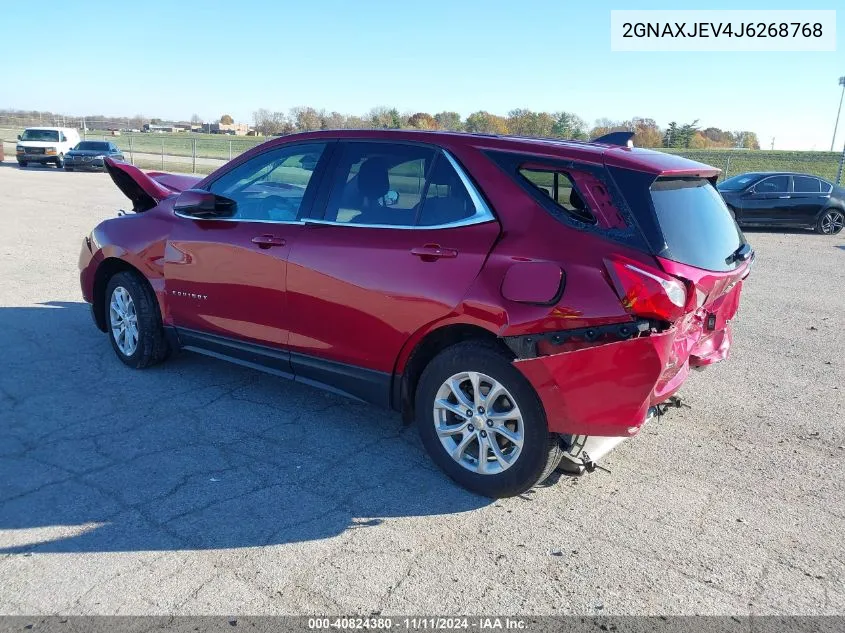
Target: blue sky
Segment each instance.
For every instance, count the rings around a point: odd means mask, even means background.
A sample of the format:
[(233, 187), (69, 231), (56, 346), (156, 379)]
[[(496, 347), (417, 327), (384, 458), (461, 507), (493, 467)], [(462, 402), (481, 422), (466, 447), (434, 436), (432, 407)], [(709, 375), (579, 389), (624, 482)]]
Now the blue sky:
[[(187, 119), (194, 113), (211, 120), (225, 112), (247, 122), (255, 109), (285, 110), (301, 104), (358, 115), (375, 106), (395, 106), (401, 111), (459, 111), (463, 116), (481, 108), (501, 115), (516, 107), (573, 111), (591, 123), (597, 118), (652, 117), (661, 125), (698, 119), (701, 126), (755, 130), (766, 148), (774, 135), (776, 149), (829, 149), (840, 91), (836, 79), (845, 73), (845, 5), (831, 1), (748, 1), (740, 4), (715, 0), (685, 8), (718, 9), (837, 9), (837, 52), (652, 53), (610, 52), (610, 9), (677, 9), (677, 3), (550, 0), (427, 0), (422, 3), (326, 0), (311, 2), (241, 0), (214, 2), (152, 0), (142, 3), (78, 1), (58, 8), (33, 2), (3, 3), (4, 60), (0, 64), (0, 107), (52, 110), (72, 115), (95, 113)], [(836, 146), (845, 142), (845, 122), (841, 122)]]

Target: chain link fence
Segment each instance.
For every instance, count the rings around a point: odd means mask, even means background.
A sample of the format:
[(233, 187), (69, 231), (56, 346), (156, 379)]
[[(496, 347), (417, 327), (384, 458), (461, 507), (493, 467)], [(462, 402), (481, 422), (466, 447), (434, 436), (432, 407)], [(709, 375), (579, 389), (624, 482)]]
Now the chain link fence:
[[(192, 132), (111, 134), (107, 132), (84, 132), (84, 138), (92, 140), (106, 140), (115, 143), (124, 153), (126, 160), (144, 169), (205, 174), (210, 173), (236, 156), (264, 142), (268, 138), (205, 134)], [(831, 152), (729, 149), (684, 150), (657, 148), (657, 150), (675, 154), (722, 169), (721, 179), (748, 172), (759, 171), (790, 171), (814, 175), (831, 182), (841, 183), (845, 153)], [(6, 153), (9, 158), (14, 155), (14, 141), (24, 128), (0, 128), (0, 139), (6, 139)]]

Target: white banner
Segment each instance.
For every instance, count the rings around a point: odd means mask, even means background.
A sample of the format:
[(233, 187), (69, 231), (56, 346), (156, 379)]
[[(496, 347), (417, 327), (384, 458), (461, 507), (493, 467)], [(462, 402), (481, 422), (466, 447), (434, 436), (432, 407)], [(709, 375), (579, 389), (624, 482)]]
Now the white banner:
[(611, 51), (836, 51), (836, 11), (832, 10), (611, 10)]

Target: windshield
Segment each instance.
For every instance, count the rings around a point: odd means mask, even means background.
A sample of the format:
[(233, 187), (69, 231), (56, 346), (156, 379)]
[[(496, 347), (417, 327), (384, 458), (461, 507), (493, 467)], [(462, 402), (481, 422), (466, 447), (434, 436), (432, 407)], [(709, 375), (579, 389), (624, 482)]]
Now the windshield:
[(720, 195), (707, 179), (696, 178), (658, 178), (651, 187), (651, 195), (660, 228), (670, 253), (669, 259), (700, 268), (715, 271), (726, 271), (734, 269), (737, 264), (730, 258), (745, 241), (742, 234)]
[(738, 191), (744, 189), (759, 177), (755, 174), (743, 174), (745, 175), (740, 175), (727, 179), (719, 184), (717, 188), (723, 191)]
[(109, 150), (109, 144), (106, 142), (84, 141), (77, 144), (77, 146), (73, 149), (82, 150), (92, 150), (101, 151), (105, 152)]
[(21, 141), (34, 141), (55, 142), (59, 142), (59, 131), (54, 130), (26, 129), (21, 137)]

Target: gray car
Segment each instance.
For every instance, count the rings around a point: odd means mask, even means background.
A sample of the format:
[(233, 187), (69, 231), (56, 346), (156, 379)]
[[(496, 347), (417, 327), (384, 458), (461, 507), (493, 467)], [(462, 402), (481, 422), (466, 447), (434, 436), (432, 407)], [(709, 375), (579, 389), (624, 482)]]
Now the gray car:
[(98, 170), (104, 170), (104, 158), (107, 156), (116, 160), (124, 160), (123, 153), (113, 143), (106, 141), (82, 141), (65, 155), (64, 162), (64, 168), (67, 172), (75, 169)]

